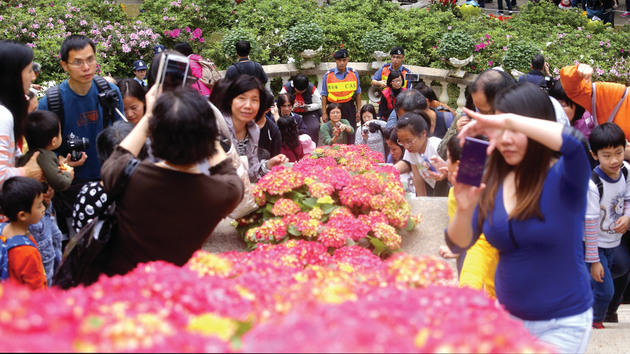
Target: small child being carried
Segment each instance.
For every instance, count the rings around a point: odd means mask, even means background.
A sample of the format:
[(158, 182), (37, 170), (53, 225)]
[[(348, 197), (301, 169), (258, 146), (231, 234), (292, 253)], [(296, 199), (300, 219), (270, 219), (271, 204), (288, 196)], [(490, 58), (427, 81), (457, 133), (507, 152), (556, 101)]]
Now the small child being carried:
[(43, 173), (47, 183), (56, 191), (63, 191), (69, 188), (74, 176), (74, 169), (64, 163), (60, 163), (59, 159), (53, 151), (61, 146), (63, 140), (61, 134), (61, 127), (59, 119), (56, 114), (50, 111), (40, 110), (29, 113), (27, 117), (24, 130), (24, 135), (30, 150), (16, 161), (16, 167), (24, 166), (36, 151), (40, 152), (37, 161)]

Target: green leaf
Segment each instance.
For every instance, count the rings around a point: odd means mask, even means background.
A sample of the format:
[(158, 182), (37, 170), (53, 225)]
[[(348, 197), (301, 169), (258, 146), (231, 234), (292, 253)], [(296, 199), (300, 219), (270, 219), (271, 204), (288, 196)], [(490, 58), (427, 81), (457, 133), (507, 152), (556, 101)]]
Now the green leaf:
[(304, 205), (312, 209), (313, 208), (317, 205), (317, 198), (311, 197), (307, 198), (306, 198), (301, 201)]
[(288, 233), (294, 236), (298, 237), (302, 235), (300, 231), (299, 231), (295, 225), (290, 225), (287, 229)]
[(338, 207), (337, 206), (333, 204), (324, 204), (320, 206), (321, 210), (323, 211), (324, 215), (328, 215), (329, 214), (334, 210)]
[(409, 218), (407, 223), (405, 227), (404, 228), (405, 231), (412, 231), (416, 225), (415, 224), (412, 220), (413, 219)]
[(368, 236), (368, 238), (370, 241), (370, 242), (374, 247), (375, 248), (374, 253), (379, 256), (384, 252), (387, 251), (387, 247), (378, 239), (374, 237), (370, 236)]

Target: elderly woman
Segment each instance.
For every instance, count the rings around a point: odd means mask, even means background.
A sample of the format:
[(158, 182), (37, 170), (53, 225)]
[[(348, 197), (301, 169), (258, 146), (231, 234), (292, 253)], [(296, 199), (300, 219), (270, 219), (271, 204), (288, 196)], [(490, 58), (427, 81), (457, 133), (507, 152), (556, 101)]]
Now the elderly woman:
[[(102, 177), (105, 188), (108, 193), (115, 189), (128, 162), (140, 152), (147, 138), (151, 137), (151, 150), (161, 162), (142, 161), (130, 178), (124, 191), (117, 201), (118, 210), (119, 234), (112, 242), (112, 255), (104, 270), (106, 274), (124, 274), (133, 269), (140, 263), (161, 260), (180, 266), (184, 265), (196, 250), (200, 249), (221, 219), (227, 216), (239, 203), (243, 195), (243, 184), (219, 143), (215, 116), (211, 107), (197, 92), (190, 88), (180, 88), (160, 94), (152, 110), (155, 86), (147, 93), (147, 113), (116, 149), (102, 167)], [(203, 174), (196, 164), (207, 158), (210, 166), (210, 175)]]

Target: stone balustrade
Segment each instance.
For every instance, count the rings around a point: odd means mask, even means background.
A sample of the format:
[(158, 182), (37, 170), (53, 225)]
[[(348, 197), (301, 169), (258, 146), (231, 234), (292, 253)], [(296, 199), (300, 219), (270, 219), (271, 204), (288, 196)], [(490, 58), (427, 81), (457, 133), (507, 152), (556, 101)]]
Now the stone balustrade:
[[(459, 89), (459, 94), (457, 100), (457, 109), (459, 112), (466, 102), (465, 95), (466, 87), (472, 83), (477, 75), (475, 74), (466, 73), (463, 78), (451, 77), (450, 70), (409, 65), (404, 65), (413, 73), (418, 74), (425, 82), (429, 84), (434, 81), (439, 82), (441, 87), (433, 87), (438, 97), (439, 101), (448, 104), (450, 98), (448, 93), (447, 86), (450, 83), (456, 84)], [(292, 64), (286, 64), (264, 65), (263, 67), (267, 75), (270, 79), (280, 77), (283, 83), (288, 82), (291, 77), (300, 74), (318, 77), (318, 83), (323, 82), (324, 75), (329, 70), (335, 67), (335, 62), (323, 62), (314, 68), (301, 70)], [(376, 70), (372, 68), (372, 63), (356, 62), (349, 62), (347, 66), (351, 67), (361, 75), (373, 75)], [(225, 71), (220, 71), (224, 77)], [(269, 89), (269, 82), (266, 87)]]

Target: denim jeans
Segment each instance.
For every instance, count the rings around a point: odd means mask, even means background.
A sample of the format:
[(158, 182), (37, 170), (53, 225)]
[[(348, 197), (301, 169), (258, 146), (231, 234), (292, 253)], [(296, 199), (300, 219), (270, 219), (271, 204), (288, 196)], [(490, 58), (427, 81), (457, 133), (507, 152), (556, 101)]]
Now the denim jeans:
[[(603, 282), (597, 282), (591, 276), (591, 284), (593, 291), (594, 298), (593, 311), (593, 322), (602, 322), (604, 318), (609, 305), (613, 299), (614, 291), (614, 287), (611, 269), (613, 262), (614, 248), (603, 248), (599, 247), (598, 252), (601, 265), (603, 266), (604, 272)], [(592, 264), (591, 263), (586, 263), (590, 272)]]
[(591, 308), (586, 311), (577, 315), (548, 320), (534, 321), (522, 321), (526, 329), (534, 336), (541, 341), (550, 344), (556, 348), (559, 353), (584, 353), (588, 344), (592, 330), (592, 325), (593, 313)]
[(608, 307), (608, 313), (615, 313), (618, 309), (621, 303), (625, 291), (630, 280), (630, 254), (628, 246), (630, 242), (630, 233), (625, 233), (622, 238), (621, 243), (618, 247), (614, 248), (613, 263), (611, 269), (611, 273), (613, 280), (615, 292), (612, 300)]

